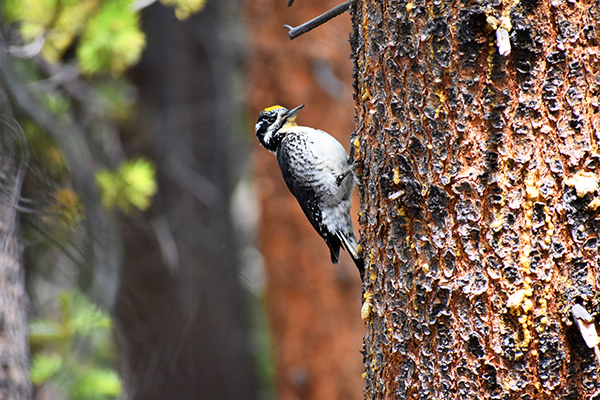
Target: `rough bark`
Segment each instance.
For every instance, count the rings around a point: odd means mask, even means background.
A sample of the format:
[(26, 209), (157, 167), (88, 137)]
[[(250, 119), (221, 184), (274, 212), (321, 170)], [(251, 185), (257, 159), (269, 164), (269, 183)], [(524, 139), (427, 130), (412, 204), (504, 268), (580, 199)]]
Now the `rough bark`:
[(348, 149), (348, 136), (353, 129), (350, 51), (347, 40), (350, 25), (348, 15), (343, 15), (290, 42), (284, 24), (296, 26), (313, 18), (339, 3), (339, 1), (301, 0), (288, 9), (284, 0), (245, 1), (252, 51), (249, 63), (249, 89), (250, 123), (248, 132), (256, 146), (255, 159), (256, 183), (261, 207), (260, 228), (260, 249), (264, 257), (267, 276), (266, 305), (275, 348), (277, 392), (279, 399), (360, 399), (362, 386), (360, 348), (364, 328), (359, 316), (360, 304), (359, 274), (350, 258), (344, 253), (339, 265), (331, 264), (327, 246), (311, 226), (295, 199), (286, 187), (274, 156), (258, 146), (252, 128), (261, 109), (276, 104), (291, 107), (307, 104), (297, 118), (297, 123), (322, 129), (336, 137)]
[(32, 387), (29, 378), (29, 348), (27, 330), (27, 299), (22, 261), (22, 246), (19, 239), (19, 228), (17, 207), (21, 192), (21, 185), (27, 165), (27, 150), (23, 133), (14, 119), (5, 92), (0, 84), (0, 399), (27, 400), (32, 397)]
[[(353, 4), (353, 50), (358, 139), (355, 143), (362, 181), (362, 224), (367, 264), (363, 312), (368, 327), (365, 338), (366, 398), (472, 398), (513, 399), (593, 398), (600, 388), (593, 351), (586, 347), (570, 316), (572, 305), (580, 303), (597, 319), (600, 309), (598, 235), (600, 217), (598, 203), (600, 118), (599, 107), (600, 83), (600, 2), (587, 0), (572, 2), (540, 0), (503, 3), (499, 1), (362, 1)], [(492, 17), (507, 18), (512, 53), (505, 57), (498, 52)]]

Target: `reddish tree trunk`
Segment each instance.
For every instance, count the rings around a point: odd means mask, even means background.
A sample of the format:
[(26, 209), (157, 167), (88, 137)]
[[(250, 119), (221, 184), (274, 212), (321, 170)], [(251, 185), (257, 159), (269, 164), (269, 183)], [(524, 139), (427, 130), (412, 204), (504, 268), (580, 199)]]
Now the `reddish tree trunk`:
[[(471, 2), (364, 0), (353, 6), (355, 81), (358, 132), (357, 151), (361, 168), (365, 250), (368, 263), (364, 311), (369, 327), (365, 338), (366, 398), (522, 399), (595, 398), (600, 389), (597, 360), (571, 322), (571, 307), (581, 303), (597, 320), (600, 302), (598, 278), (599, 191), (600, 87), (600, 4), (596, 1)], [(512, 53), (500, 56), (496, 41), (497, 28), (508, 32)]]

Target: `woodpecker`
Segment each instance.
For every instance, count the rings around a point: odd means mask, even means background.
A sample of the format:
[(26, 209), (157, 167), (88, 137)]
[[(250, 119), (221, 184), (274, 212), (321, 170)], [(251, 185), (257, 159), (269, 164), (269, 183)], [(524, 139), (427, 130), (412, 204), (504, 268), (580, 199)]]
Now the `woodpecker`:
[(313, 227), (325, 241), (329, 248), (332, 262), (336, 265), (339, 261), (339, 253), (341, 245), (348, 251), (357, 267), (362, 280), (364, 273), (364, 260), (353, 229), (350, 211), (351, 207), (350, 198), (354, 183), (346, 151), (338, 141), (322, 130), (297, 125), (295, 121), (297, 115), (304, 105), (299, 106), (291, 110), (278, 105), (263, 109), (260, 114), (255, 128), (257, 139), (264, 148), (275, 154), (284, 180), (288, 188), (295, 197)]

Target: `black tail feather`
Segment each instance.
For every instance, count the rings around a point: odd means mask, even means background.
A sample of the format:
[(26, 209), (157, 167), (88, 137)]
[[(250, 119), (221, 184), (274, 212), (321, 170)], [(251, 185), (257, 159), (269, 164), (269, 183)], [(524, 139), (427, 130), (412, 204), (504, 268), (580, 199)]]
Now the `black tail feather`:
[(364, 260), (361, 255), (355, 258), (350, 251), (349, 253), (352, 257), (353, 260), (355, 264), (358, 269), (360, 275), (361, 281), (364, 281), (364, 272), (365, 274)]
[(336, 233), (338, 234), (332, 235), (328, 234), (325, 236), (325, 240), (330, 250), (331, 261), (334, 265), (339, 263), (339, 253), (342, 246), (346, 249), (357, 267), (362, 281), (364, 278), (365, 267), (364, 269), (364, 260), (362, 256), (362, 252), (360, 251), (355, 237), (353, 233), (346, 235), (340, 232)]
[(338, 236), (336, 235), (326, 234), (324, 238), (330, 250), (331, 261), (334, 265), (339, 263), (339, 256), (340, 248), (342, 244)]
[(348, 252), (353, 260), (359, 272), (362, 281), (364, 277), (364, 270), (365, 272), (364, 264), (364, 260), (362, 256), (362, 252), (360, 250), (355, 236), (353, 232), (348, 233), (350, 234), (345, 234), (341, 232), (338, 232), (337, 235), (340, 241)]

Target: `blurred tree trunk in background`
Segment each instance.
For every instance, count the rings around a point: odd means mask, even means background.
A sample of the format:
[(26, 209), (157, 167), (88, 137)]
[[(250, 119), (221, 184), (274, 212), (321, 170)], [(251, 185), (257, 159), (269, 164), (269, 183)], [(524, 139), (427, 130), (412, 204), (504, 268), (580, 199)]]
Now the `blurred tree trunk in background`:
[[(267, 276), (266, 298), (269, 322), (274, 337), (277, 377), (277, 392), (280, 399), (362, 399), (361, 339), (364, 333), (364, 326), (360, 318), (360, 279), (355, 266), (344, 251), (339, 266), (331, 263), (327, 246), (310, 225), (296, 201), (286, 187), (274, 156), (258, 146), (253, 131), (248, 131), (255, 143), (256, 184), (261, 206), (260, 233), (260, 248), (264, 256)], [(351, 27), (348, 14), (344, 15), (291, 42), (282, 24), (298, 25), (337, 5), (338, 1), (301, 0), (288, 9), (284, 0), (249, 0), (244, 3), (251, 39), (251, 52), (248, 97), (252, 127), (263, 108), (276, 104), (290, 108), (305, 103), (306, 107), (298, 116), (297, 123), (322, 129), (338, 138), (345, 148), (349, 149), (349, 137), (354, 127), (348, 36)]]
[[(232, 98), (232, 83), (239, 60), (232, 43), (218, 32), (234, 37), (236, 2), (211, 2), (201, 13), (183, 21), (176, 20), (172, 11), (157, 3), (143, 10), (143, 28), (147, 35), (147, 47), (140, 63), (131, 74), (139, 88), (139, 125), (122, 134), (125, 147), (137, 152), (148, 153), (157, 161), (159, 188), (151, 221), (131, 221), (123, 224), (125, 256), (121, 288), (116, 309), (119, 345), (124, 355), (124, 379), (132, 399), (254, 399), (258, 397), (256, 366), (249, 327), (249, 311), (240, 282), (238, 253), (232, 230), (229, 207), (234, 169), (241, 164), (231, 157), (232, 132), (241, 114), (241, 104)], [(137, 142), (143, 131), (151, 133), (151, 147)]]
[[(21, 194), (21, 186), (27, 166), (27, 147), (24, 136), (17, 122), (13, 119), (11, 108), (1, 83), (0, 84), (0, 399), (27, 400), (32, 398), (32, 389), (29, 377), (29, 353), (27, 315), (27, 296), (25, 290), (25, 279), (22, 258), (23, 247), (20, 241), (19, 225), (17, 207)], [(0, 43), (0, 61), (6, 61), (4, 43)]]
[[(365, 342), (366, 398), (523, 399), (596, 398), (599, 388), (597, 360), (571, 322), (571, 308), (579, 302), (597, 319), (600, 310), (598, 240), (600, 215), (598, 182), (600, 177), (598, 142), (600, 138), (600, 4), (596, 1), (445, 2), (366, 1), (352, 8), (358, 141), (357, 150), (364, 200), (361, 225), (364, 230), (367, 271), (364, 313), (369, 318)], [(512, 52), (506, 57), (499, 54), (495, 28), (509, 31)]]

